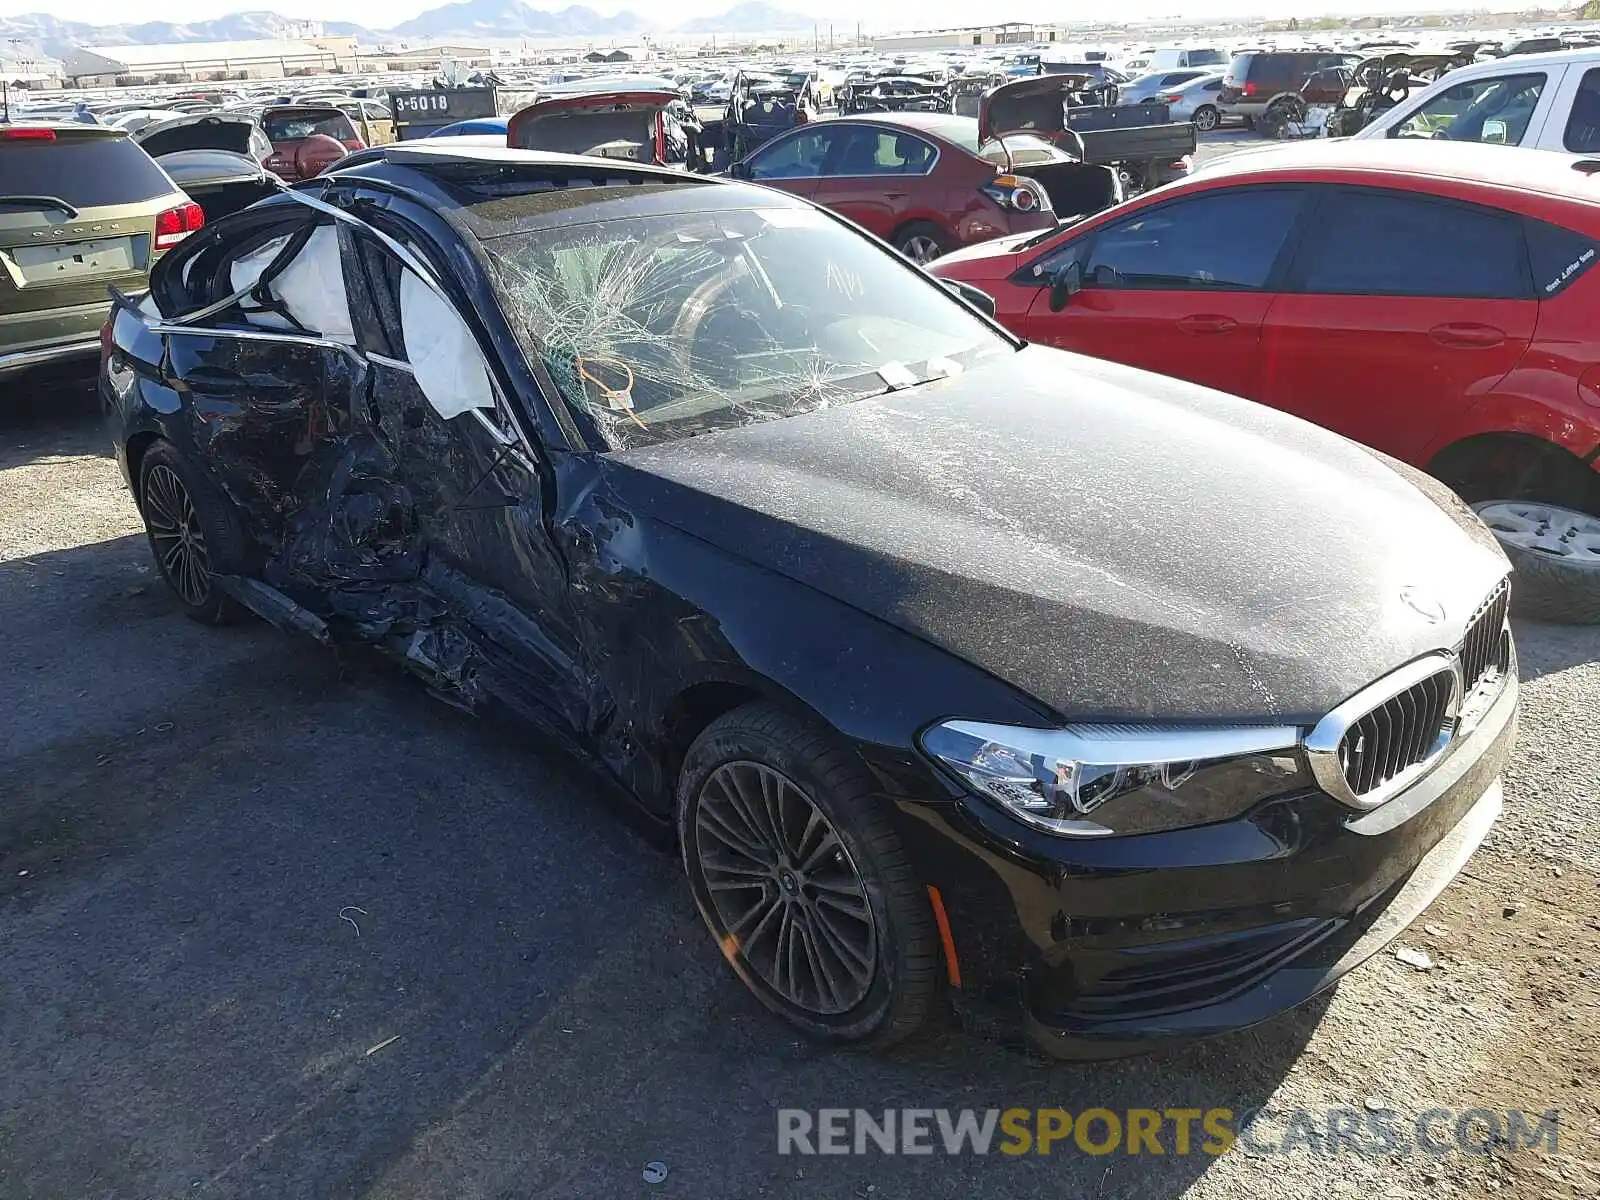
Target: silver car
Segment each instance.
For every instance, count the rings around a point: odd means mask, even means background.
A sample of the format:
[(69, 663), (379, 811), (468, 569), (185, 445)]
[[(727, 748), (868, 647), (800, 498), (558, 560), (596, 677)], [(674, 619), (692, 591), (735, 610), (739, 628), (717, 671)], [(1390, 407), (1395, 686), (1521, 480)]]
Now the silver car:
[(1198, 132), (1206, 132), (1217, 129), (1221, 122), (1221, 114), (1216, 102), (1224, 77), (1222, 73), (1205, 73), (1178, 86), (1160, 90), (1142, 99), (1146, 103), (1166, 103), (1172, 121), (1193, 121)]
[(1208, 77), (1215, 72), (1213, 68), (1184, 68), (1146, 73), (1118, 86), (1118, 103), (1137, 103), (1152, 99), (1160, 94), (1171, 92), (1199, 78)]

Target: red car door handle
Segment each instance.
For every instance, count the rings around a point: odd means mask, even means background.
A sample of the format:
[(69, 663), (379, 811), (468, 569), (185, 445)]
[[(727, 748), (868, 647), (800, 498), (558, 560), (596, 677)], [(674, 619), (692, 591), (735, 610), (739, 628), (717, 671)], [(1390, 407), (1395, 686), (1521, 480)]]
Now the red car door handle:
[(1237, 328), (1238, 322), (1226, 315), (1188, 315), (1177, 322), (1179, 331), (1191, 334), (1217, 334), (1229, 332)]
[(1429, 332), (1431, 339), (1442, 346), (1462, 348), (1487, 348), (1501, 345), (1507, 337), (1503, 331), (1495, 327), (1472, 323), (1449, 323), (1433, 327)]

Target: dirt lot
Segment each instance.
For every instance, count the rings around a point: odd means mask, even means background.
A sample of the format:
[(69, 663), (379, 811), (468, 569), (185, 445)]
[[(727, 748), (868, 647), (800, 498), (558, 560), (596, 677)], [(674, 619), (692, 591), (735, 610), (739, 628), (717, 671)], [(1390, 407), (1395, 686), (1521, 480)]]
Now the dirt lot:
[[(1503, 819), (1465, 874), (1399, 944), (1432, 957), (1425, 971), (1386, 954), (1353, 973), (1330, 998), (1248, 1033), (1163, 1057), (1085, 1068), (1045, 1068), (949, 1031), (883, 1060), (798, 1045), (733, 983), (697, 923), (677, 870), (575, 764), (517, 731), (484, 726), (440, 705), (388, 670), (338, 658), (258, 626), (207, 631), (183, 619), (159, 584), (84, 390), (0, 394), (0, 698), (0, 1199), (182, 1196), (516, 1198), (552, 1195), (724, 1197), (1329, 1197), (1600, 1196), (1600, 794), (1600, 631), (1519, 627), (1526, 706)], [(1163, 1154), (797, 1158), (778, 1156), (775, 1109), (942, 1107), (1268, 1108), (1262, 1129), (1293, 1110), (1394, 1108), (1405, 1125), (1427, 1108), (1560, 1110), (1559, 1149), (1356, 1155), (1322, 1132), (1287, 1153)], [(664, 1183), (643, 1181), (650, 1161), (667, 1165)]]

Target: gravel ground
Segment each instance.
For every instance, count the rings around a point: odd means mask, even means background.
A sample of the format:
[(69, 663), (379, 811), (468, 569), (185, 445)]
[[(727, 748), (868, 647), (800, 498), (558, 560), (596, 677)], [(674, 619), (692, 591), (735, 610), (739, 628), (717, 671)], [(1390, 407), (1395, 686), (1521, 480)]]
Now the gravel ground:
[[(1600, 799), (1600, 631), (1519, 627), (1526, 705), (1504, 818), (1466, 873), (1400, 942), (1431, 957), (1426, 971), (1385, 954), (1350, 975), (1333, 995), (1253, 1031), (1173, 1054), (1093, 1067), (1044, 1067), (949, 1031), (881, 1059), (797, 1044), (734, 983), (696, 921), (677, 869), (581, 767), (525, 734), (464, 718), (387, 669), (340, 658), (257, 625), (213, 631), (184, 620), (161, 586), (84, 390), (0, 396), (0, 695), (8, 699), (0, 772), (0, 1199), (162, 1196), (515, 1198), (551, 1195), (725, 1197), (1358, 1197), (1600, 1194), (1596, 979), (1600, 979)], [(1560, 1152), (1357, 1157), (1316, 1136), (1288, 1155), (1206, 1154), (795, 1158), (776, 1153), (776, 1108), (997, 1107), (1393, 1108), (1403, 1115), (1473, 1106), (1561, 1110)], [(663, 1184), (641, 1179), (650, 1161), (667, 1165)]]

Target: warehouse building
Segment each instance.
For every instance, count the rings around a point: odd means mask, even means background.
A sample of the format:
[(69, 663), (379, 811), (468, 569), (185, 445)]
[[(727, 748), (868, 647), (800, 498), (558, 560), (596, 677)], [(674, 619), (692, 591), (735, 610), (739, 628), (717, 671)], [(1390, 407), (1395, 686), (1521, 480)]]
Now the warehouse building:
[(268, 40), (90, 47), (71, 52), (64, 61), (67, 77), (77, 86), (103, 86), (274, 78), (302, 74), (320, 74), (355, 67), (355, 38), (318, 38), (314, 40)]
[(956, 49), (978, 46), (997, 46), (1065, 42), (1067, 30), (1064, 26), (1038, 25), (1030, 23), (1007, 23), (998, 25), (907, 32), (872, 38), (874, 51), (882, 53), (905, 51)]

